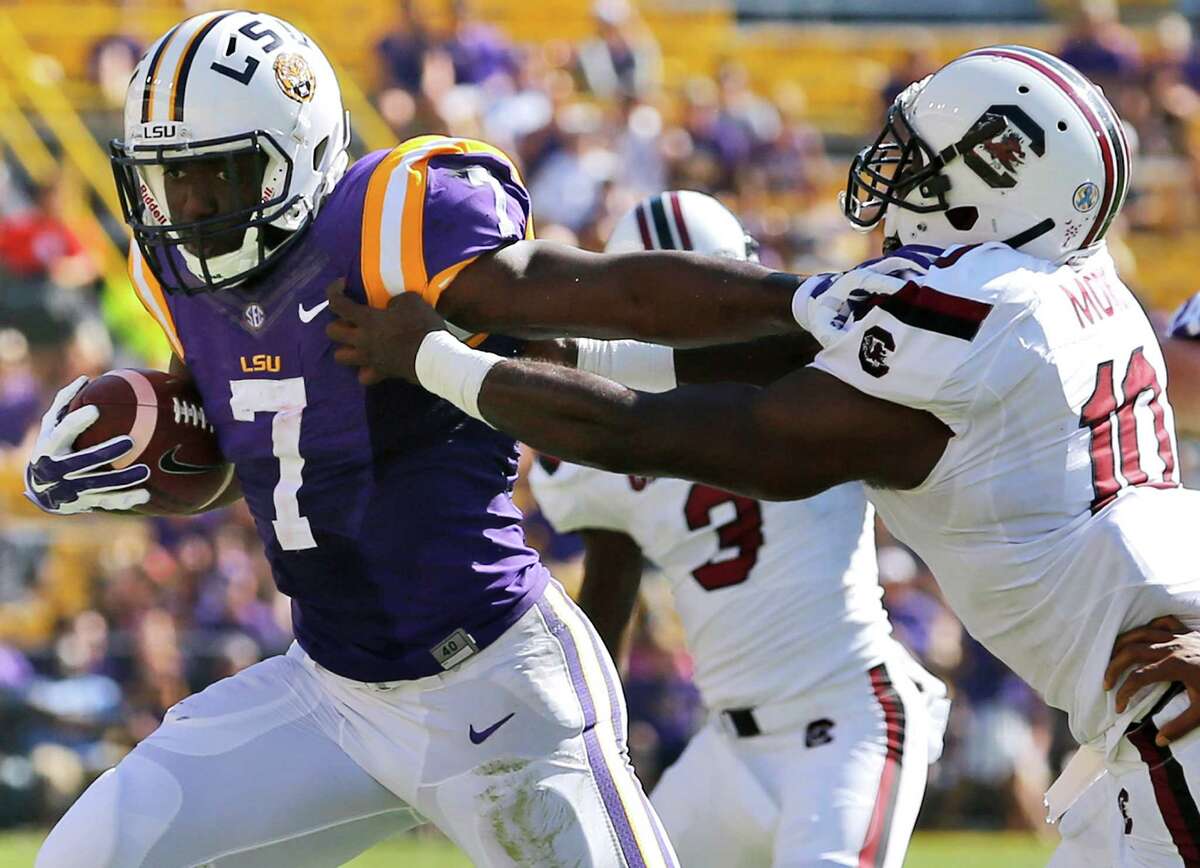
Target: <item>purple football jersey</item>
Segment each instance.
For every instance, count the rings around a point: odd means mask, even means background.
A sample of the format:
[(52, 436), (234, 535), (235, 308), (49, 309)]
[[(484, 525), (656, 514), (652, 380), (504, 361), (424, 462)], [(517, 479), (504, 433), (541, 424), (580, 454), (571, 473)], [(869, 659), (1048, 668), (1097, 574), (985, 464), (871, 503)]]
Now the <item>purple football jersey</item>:
[[(350, 297), (365, 302), (364, 232), (381, 231), (363, 218), (369, 188), (397, 182), (371, 176), (392, 152), (376, 152), (355, 163), (326, 200), (312, 226), (272, 270), (243, 287), (208, 293), (166, 295), (178, 338), (225, 456), (232, 461), (280, 590), (291, 598), (296, 638), (313, 659), (342, 676), (373, 682), (416, 678), (442, 671), (442, 643), (461, 629), (481, 648), (495, 639), (537, 600), (549, 575), (526, 542), (511, 495), (518, 463), (514, 441), (416, 386), (395, 380), (363, 388), (354, 370), (337, 364), (324, 330), (332, 315), (323, 305), (326, 286), (343, 277)], [(429, 159), (423, 192), (423, 262), (419, 264), (427, 279), (456, 264), (525, 236), (529, 207), (527, 192), (507, 169), (486, 157), (443, 155)], [(512, 352), (517, 342), (492, 337), (485, 346), (496, 352)], [(402, 245), (397, 237), (376, 239), (375, 246)], [(495, 182), (480, 183), (479, 164)]]

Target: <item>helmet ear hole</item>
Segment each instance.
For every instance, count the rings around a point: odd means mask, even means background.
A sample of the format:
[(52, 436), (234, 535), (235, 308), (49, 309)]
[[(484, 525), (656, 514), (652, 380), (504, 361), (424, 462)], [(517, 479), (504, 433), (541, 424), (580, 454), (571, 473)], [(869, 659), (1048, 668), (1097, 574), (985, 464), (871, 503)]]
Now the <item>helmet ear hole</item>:
[(945, 215), (948, 221), (956, 230), (963, 231), (969, 231), (976, 223), (979, 217), (979, 210), (974, 206), (959, 206), (946, 210)]
[(318, 143), (313, 152), (313, 170), (318, 171), (326, 149), (329, 143), (329, 137), (327, 136)]

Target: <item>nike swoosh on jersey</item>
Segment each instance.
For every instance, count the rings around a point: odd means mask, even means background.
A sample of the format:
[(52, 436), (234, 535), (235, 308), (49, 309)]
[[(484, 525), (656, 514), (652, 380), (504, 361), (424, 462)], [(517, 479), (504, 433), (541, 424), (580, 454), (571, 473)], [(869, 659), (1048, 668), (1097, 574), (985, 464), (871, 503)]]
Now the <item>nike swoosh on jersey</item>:
[(469, 738), (472, 743), (477, 745), (482, 743), (492, 735), (497, 730), (511, 719), (515, 714), (515, 712), (509, 714), (491, 726), (481, 731), (476, 731), (472, 724), (469, 727)]
[(207, 465), (198, 465), (180, 461), (175, 456), (181, 446), (177, 445), (160, 456), (158, 466), (163, 472), (175, 475), (197, 475), (220, 469), (223, 465), (219, 464)]
[(329, 301), (327, 300), (310, 309), (306, 309), (302, 303), (298, 303), (298, 314), (302, 323), (309, 323), (325, 308), (329, 305)]

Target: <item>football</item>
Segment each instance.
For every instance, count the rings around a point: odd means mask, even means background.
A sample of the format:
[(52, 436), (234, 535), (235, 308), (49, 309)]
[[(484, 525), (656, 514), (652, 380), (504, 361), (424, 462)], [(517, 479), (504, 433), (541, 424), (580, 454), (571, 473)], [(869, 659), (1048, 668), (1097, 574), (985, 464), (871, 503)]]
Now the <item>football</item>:
[(163, 371), (131, 369), (112, 370), (90, 381), (70, 402), (69, 412), (90, 404), (99, 408), (99, 418), (76, 439), (76, 448), (85, 448), (126, 433), (135, 441), (131, 453), (111, 465), (117, 469), (139, 463), (148, 465), (151, 474), (145, 485), (152, 498), (134, 511), (152, 515), (188, 514), (205, 508), (221, 494), (231, 479), (234, 467), (221, 456), (214, 430), (207, 420), (199, 396), (189, 380)]

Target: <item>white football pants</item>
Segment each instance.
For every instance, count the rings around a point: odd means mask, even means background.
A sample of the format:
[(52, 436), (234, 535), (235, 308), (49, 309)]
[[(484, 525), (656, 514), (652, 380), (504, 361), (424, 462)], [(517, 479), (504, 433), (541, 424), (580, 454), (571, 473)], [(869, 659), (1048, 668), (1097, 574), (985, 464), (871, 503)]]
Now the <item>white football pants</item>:
[(1198, 730), (1163, 749), (1153, 743), (1159, 726), (1183, 712), (1190, 704), (1186, 693), (1175, 693), (1145, 720), (1131, 728), (1119, 744), (1115, 756), (1107, 761), (1108, 773), (1086, 790), (1059, 822), (1062, 841), (1049, 864), (1050, 868), (1095, 868), (1104, 864), (1125, 868), (1200, 868), (1200, 737)]
[(212, 865), (227, 868), (289, 868), (339, 865), (382, 839), (427, 819), (437, 825), (479, 866), (675, 866), (674, 854), (626, 759), (626, 711), (614, 667), (589, 622), (554, 582), (540, 601), (497, 641), (450, 672), (418, 680), (377, 685), (348, 680), (321, 668), (295, 644), (286, 656), (271, 658), (176, 704), (158, 729), (87, 790), (50, 833), (37, 859), (37, 868), (169, 868)]
[(717, 714), (692, 740), (677, 762), (667, 769), (651, 798), (685, 868), (815, 868), (821, 866), (900, 868), (924, 793), (928, 763), (939, 754), (948, 711), (944, 686), (926, 672), (927, 683), (941, 694), (928, 703), (908, 673), (916, 665), (899, 647), (896, 657), (831, 689), (813, 692), (787, 703), (798, 724), (781, 731), (739, 738)]

